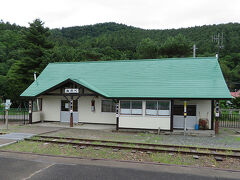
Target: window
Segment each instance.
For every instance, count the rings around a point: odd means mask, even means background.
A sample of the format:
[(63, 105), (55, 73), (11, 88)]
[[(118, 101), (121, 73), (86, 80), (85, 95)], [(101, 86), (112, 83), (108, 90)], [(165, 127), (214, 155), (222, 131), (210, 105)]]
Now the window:
[(42, 111), (42, 99), (40, 98), (38, 98), (34, 100), (33, 102), (32, 109), (33, 107), (33, 112)]
[[(179, 115), (183, 116), (184, 114), (184, 106), (182, 105), (174, 105), (173, 108), (173, 115)], [(187, 105), (187, 116), (196, 116), (196, 105)]]
[(146, 101), (146, 114), (149, 115), (170, 115), (170, 101)]
[(102, 112), (116, 112), (116, 103), (111, 100), (102, 100), (102, 104), (101, 109), (102, 107)]
[(132, 108), (131, 106), (132, 110), (132, 113), (130, 114), (142, 114), (142, 101), (131, 101)]
[(131, 114), (131, 110), (130, 101), (122, 101), (120, 102), (121, 110), (121, 114)]
[(157, 103), (158, 105), (157, 101), (146, 101), (146, 114), (153, 115), (158, 115), (158, 106)]
[[(61, 103), (61, 111), (70, 111), (70, 102), (66, 100), (62, 100)], [(78, 101), (77, 100), (73, 100), (73, 112), (77, 112), (78, 110)]]
[(130, 114), (141, 115), (142, 113), (142, 101), (121, 101), (120, 104), (121, 108), (120, 106), (120, 110), (121, 114)]
[(168, 101), (158, 101), (158, 115), (170, 115), (170, 102)]

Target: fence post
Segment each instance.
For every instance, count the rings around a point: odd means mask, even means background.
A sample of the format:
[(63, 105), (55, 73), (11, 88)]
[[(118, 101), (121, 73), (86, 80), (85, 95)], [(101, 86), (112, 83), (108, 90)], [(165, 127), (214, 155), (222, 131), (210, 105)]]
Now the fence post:
[(238, 125), (238, 129), (240, 126), (240, 109), (239, 111), (239, 118)]
[(25, 124), (25, 110), (23, 110), (24, 118), (24, 126)]

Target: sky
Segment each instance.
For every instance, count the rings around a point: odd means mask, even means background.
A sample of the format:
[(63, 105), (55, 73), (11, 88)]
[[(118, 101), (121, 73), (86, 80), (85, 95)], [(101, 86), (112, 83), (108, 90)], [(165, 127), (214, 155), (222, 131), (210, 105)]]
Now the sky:
[(187, 27), (234, 22), (240, 23), (240, 0), (0, 0), (0, 19), (6, 22), (15, 23), (19, 25), (28, 27), (28, 23), (33, 21), (34, 19), (39, 18), (44, 22), (46, 27), (53, 28), (57, 28), (87, 25), (108, 22), (115, 22), (142, 28), (147, 29), (166, 29)]

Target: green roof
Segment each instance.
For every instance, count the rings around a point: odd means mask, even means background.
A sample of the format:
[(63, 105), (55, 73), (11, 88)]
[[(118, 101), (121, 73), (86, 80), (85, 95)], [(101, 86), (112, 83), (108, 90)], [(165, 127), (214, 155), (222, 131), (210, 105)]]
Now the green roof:
[(36, 81), (31, 84), (21, 95), (27, 97), (35, 97), (45, 92), (51, 88), (69, 79), (84, 86), (89, 89), (108, 98), (210, 98), (223, 99), (228, 98), (232, 98), (224, 79), (218, 62), (216, 58), (208, 58), (180, 58), (158, 59), (132, 60), (99, 61), (55, 63), (49, 64), (38, 77)]

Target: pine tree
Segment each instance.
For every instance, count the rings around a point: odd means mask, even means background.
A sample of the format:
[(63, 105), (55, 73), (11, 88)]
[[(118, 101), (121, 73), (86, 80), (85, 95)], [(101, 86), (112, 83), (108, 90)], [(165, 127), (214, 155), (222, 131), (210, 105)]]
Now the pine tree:
[(21, 58), (14, 63), (11, 67), (8, 73), (9, 87), (10, 85), (12, 93), (13, 99), (18, 98), (21, 92), (23, 92), (33, 81), (33, 73), (35, 72), (40, 73), (47, 64), (50, 58), (51, 52), (52, 47), (53, 49), (53, 45), (48, 39), (50, 34), (49, 29), (44, 27), (44, 23), (39, 19), (37, 19), (32, 22), (34, 23), (29, 23), (30, 27), (26, 31), (24, 35), (23, 48), (24, 48), (21, 55)]

